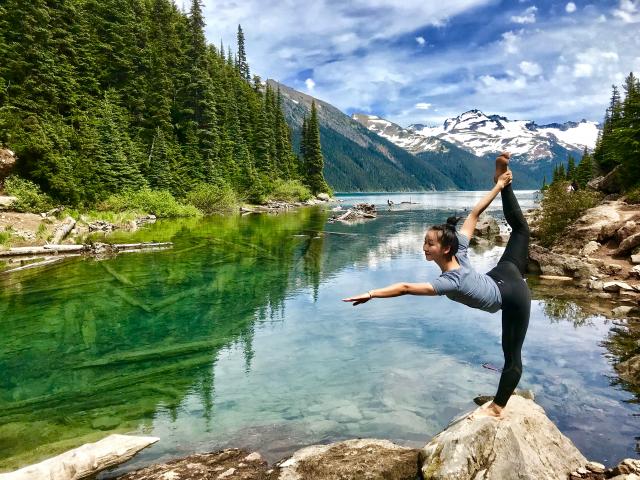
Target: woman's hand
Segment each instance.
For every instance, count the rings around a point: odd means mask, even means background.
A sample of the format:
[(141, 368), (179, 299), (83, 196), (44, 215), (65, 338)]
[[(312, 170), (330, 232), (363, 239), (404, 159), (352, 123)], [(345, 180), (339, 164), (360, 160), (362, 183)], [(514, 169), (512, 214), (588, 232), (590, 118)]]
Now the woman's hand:
[(513, 176), (511, 170), (507, 170), (507, 171), (499, 176), (497, 180), (496, 184), (502, 189), (511, 183), (512, 181)]
[(342, 301), (347, 302), (353, 302), (353, 306), (356, 306), (360, 304), (368, 302), (371, 298), (373, 298), (369, 292), (355, 296), (343, 299)]

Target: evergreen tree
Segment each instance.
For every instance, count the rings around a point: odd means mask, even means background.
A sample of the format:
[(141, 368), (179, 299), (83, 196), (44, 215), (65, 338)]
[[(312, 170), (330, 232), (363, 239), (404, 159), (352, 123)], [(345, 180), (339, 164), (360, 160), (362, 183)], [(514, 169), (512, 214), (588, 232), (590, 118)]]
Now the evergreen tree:
[(575, 180), (579, 187), (583, 188), (587, 185), (588, 181), (593, 178), (593, 172), (592, 159), (586, 147), (585, 148), (582, 157), (575, 171)]
[(306, 169), (305, 179), (306, 183), (314, 194), (325, 192), (329, 192), (330, 190), (324, 178), (323, 173), (324, 161), (321, 149), (320, 132), (316, 106), (315, 101), (312, 101), (311, 112), (307, 127), (307, 134), (305, 144), (305, 157), (304, 162)]
[(251, 79), (249, 68), (246, 56), (244, 34), (242, 30), (241, 25), (238, 25), (237, 40), (237, 49), (238, 47), (237, 56), (237, 68), (240, 75), (243, 79), (244, 78), (248, 83)]
[(568, 161), (566, 175), (566, 179), (570, 181), (574, 181), (575, 179), (575, 172), (576, 168), (574, 156), (570, 155), (569, 154)]

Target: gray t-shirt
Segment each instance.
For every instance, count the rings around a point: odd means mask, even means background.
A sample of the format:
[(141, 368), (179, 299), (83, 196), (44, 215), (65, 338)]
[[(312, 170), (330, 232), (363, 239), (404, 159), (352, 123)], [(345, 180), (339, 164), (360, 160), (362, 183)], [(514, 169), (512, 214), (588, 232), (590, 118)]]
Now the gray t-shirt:
[(445, 295), (450, 299), (468, 306), (493, 313), (498, 311), (501, 307), (501, 295), (497, 285), (493, 279), (485, 274), (480, 274), (472, 268), (468, 256), (469, 238), (460, 232), (456, 232), (459, 244), (458, 251), (455, 256), (461, 268), (444, 272), (431, 284), (438, 295)]

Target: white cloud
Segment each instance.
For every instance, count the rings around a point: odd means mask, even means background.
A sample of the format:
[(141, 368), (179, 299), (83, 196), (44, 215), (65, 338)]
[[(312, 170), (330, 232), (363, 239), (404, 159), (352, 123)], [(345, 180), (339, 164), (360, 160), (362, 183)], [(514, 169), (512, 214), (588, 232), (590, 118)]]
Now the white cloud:
[(502, 34), (502, 43), (506, 52), (510, 54), (515, 54), (519, 52), (520, 37), (518, 33), (511, 31), (509, 31)]
[[(611, 84), (632, 70), (640, 73), (640, 36), (636, 34), (637, 24), (622, 21), (613, 15), (614, 8), (632, 16), (639, 2), (612, 2), (614, 6), (606, 7), (600, 2), (592, 2), (576, 11), (570, 18), (546, 17), (541, 8), (535, 12), (535, 27), (514, 25), (512, 31), (504, 30), (504, 18), (493, 18), (489, 31), (502, 36), (492, 43), (446, 43), (440, 48), (418, 50), (417, 33), (426, 26), (455, 21), (454, 15), (497, 4), (495, 0), (453, 0), (440, 3), (446, 12), (439, 12), (440, 5), (422, 0), (352, 0), (348, 2), (283, 0), (205, 0), (208, 41), (217, 45), (222, 35), (225, 44), (234, 47), (237, 24), (241, 23), (245, 34), (248, 58), (252, 73), (282, 81), (292, 87), (329, 102), (343, 111), (358, 110), (382, 116), (401, 125), (438, 121), (473, 108), (514, 118), (545, 122), (581, 119), (600, 120), (607, 105)], [(533, 3), (515, 3), (517, 10), (507, 16), (522, 14)], [(416, 105), (426, 99), (439, 108), (420, 109)], [(313, 80), (312, 93), (305, 79)], [(560, 11), (566, 8), (567, 0), (560, 3)], [(537, 65), (541, 74), (534, 75)]]
[(621, 20), (626, 23), (636, 23), (640, 22), (640, 0), (620, 0), (618, 9), (613, 10), (613, 15), (617, 18)]
[(526, 9), (521, 15), (513, 16), (511, 17), (511, 21), (515, 23), (522, 24), (536, 23), (536, 17), (537, 7), (531, 6)]
[(575, 3), (573, 2), (569, 2), (566, 4), (565, 11), (568, 13), (573, 13), (575, 12), (577, 8)]
[(427, 110), (431, 108), (432, 104), (430, 103), (429, 103), (420, 102), (415, 104), (415, 108), (419, 110)]
[(593, 65), (586, 63), (576, 63), (574, 66), (573, 75), (577, 78), (591, 77), (593, 74)]
[(537, 76), (542, 73), (542, 69), (538, 63), (526, 61), (521, 61), (519, 67), (523, 74), (530, 76)]
[(479, 78), (480, 84), (478, 87), (479, 91), (483, 92), (498, 93), (504, 93), (522, 91), (527, 85), (526, 77), (507, 78), (499, 79), (490, 75), (484, 75)]
[(418, 44), (422, 46), (423, 45), (427, 42), (426, 41), (423, 36), (419, 36), (415, 38), (415, 39)]
[(313, 91), (316, 85), (314, 80), (310, 78), (308, 78), (305, 80), (305, 84), (307, 88), (309, 91)]

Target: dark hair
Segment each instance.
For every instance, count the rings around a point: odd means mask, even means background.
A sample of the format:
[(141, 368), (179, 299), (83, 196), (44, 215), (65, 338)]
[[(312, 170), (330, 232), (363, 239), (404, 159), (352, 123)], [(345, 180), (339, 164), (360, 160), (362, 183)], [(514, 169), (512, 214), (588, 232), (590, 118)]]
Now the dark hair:
[(459, 245), (456, 233), (456, 225), (462, 217), (451, 216), (453, 217), (448, 217), (446, 223), (433, 226), (429, 229), (439, 232), (438, 237), (439, 243), (443, 248), (450, 247), (447, 257), (452, 258), (457, 253)]

